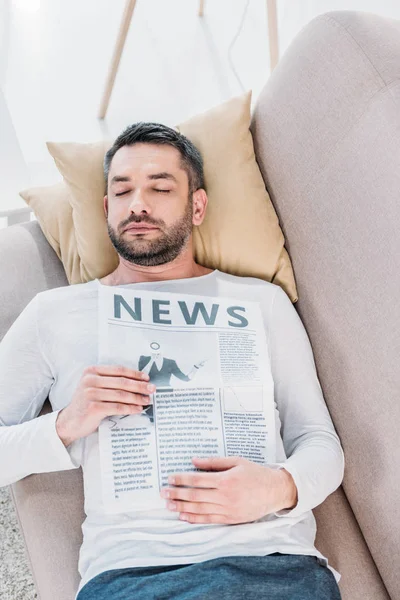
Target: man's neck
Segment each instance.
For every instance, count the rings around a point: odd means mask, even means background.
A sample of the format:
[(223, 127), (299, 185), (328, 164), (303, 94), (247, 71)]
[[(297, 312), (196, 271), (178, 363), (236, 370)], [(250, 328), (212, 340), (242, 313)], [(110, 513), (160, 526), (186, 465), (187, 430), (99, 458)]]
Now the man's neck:
[(119, 265), (115, 271), (99, 280), (104, 285), (116, 286), (133, 283), (160, 281), (192, 278), (201, 276), (212, 272), (213, 270), (198, 264), (193, 261), (187, 264), (175, 264), (171, 263), (166, 265), (161, 265), (157, 267), (142, 267), (132, 264), (126, 265), (121, 261)]

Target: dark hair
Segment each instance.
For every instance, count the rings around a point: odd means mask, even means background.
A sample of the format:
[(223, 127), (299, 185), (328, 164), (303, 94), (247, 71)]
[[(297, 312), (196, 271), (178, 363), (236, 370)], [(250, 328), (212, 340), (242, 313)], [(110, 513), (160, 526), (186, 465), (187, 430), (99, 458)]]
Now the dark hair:
[(104, 174), (106, 189), (107, 190), (109, 172), (112, 159), (118, 150), (124, 146), (139, 143), (166, 144), (172, 146), (178, 150), (181, 156), (181, 167), (187, 172), (189, 183), (189, 193), (205, 187), (204, 181), (203, 162), (202, 157), (199, 151), (189, 139), (182, 134), (171, 128), (160, 123), (150, 122), (139, 122), (129, 126), (118, 136), (113, 145), (107, 152), (104, 159)]

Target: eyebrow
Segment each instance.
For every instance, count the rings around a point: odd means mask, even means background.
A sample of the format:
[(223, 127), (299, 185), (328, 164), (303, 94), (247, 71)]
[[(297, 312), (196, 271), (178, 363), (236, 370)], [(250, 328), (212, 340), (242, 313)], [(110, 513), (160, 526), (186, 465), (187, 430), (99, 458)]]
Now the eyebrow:
[[(149, 175), (148, 175), (147, 179), (151, 180), (166, 179), (174, 181), (175, 183), (179, 183), (175, 176), (171, 173), (165, 172), (159, 172), (161, 173), (157, 173)], [(121, 176), (117, 175), (113, 177), (111, 181), (111, 185), (118, 182), (130, 182), (132, 179), (128, 176)]]

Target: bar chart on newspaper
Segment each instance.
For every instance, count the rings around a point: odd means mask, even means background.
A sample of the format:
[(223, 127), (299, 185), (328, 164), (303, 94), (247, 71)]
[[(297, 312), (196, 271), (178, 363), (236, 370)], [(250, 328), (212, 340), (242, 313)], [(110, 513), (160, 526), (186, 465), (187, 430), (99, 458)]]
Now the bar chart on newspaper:
[(104, 510), (111, 513), (165, 507), (165, 502), (158, 493), (167, 484), (168, 474), (196, 470), (192, 461), (193, 456), (240, 456), (263, 465), (275, 462), (275, 417), (274, 386), (261, 310), (258, 303), (229, 298), (99, 286), (98, 318), (99, 336), (98, 363), (123, 365), (147, 373), (156, 387), (149, 406), (144, 408), (141, 414), (109, 416), (99, 425), (99, 449)]

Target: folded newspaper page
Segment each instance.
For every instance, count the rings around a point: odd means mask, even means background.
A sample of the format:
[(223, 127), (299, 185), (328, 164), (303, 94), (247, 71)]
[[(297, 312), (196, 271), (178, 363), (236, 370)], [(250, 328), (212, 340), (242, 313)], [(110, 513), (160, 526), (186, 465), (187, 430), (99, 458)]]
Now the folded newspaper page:
[(103, 419), (99, 427), (99, 446), (104, 509), (110, 513), (165, 507), (165, 500), (159, 496), (161, 488), (168, 485), (168, 475), (186, 471), (197, 471), (192, 462), (192, 457), (221, 456), (240, 456), (260, 464), (275, 462), (274, 388), (261, 310), (258, 303), (225, 298), (139, 290), (102, 286), (99, 290), (99, 364), (117, 364), (148, 373), (157, 390), (151, 396), (151, 404), (139, 414), (113, 416)]

